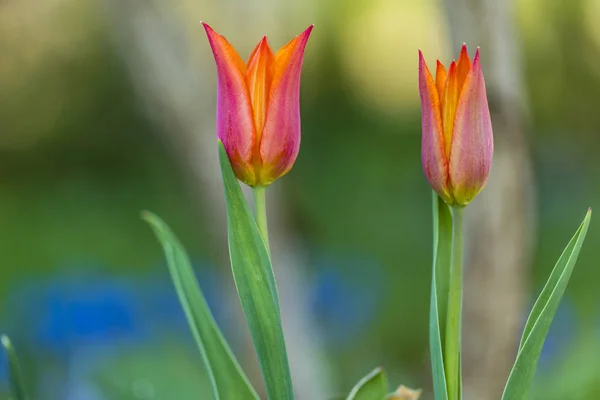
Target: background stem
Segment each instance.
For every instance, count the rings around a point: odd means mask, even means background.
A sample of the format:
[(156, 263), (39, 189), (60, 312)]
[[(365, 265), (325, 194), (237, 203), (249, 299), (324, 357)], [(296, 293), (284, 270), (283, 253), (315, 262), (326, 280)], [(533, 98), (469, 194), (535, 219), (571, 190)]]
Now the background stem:
[(253, 188), (253, 193), (255, 209), (255, 219), (262, 237), (265, 243), (265, 246), (270, 257), (271, 256), (269, 243), (268, 230), (266, 208), (266, 186), (257, 186)]
[(452, 249), (450, 271), (450, 281), (448, 297), (448, 309), (445, 336), (444, 362), (446, 370), (446, 376), (449, 400), (460, 400), (461, 367), (460, 363), (461, 345), (462, 291), (463, 293), (463, 208), (459, 206), (451, 206), (452, 216)]

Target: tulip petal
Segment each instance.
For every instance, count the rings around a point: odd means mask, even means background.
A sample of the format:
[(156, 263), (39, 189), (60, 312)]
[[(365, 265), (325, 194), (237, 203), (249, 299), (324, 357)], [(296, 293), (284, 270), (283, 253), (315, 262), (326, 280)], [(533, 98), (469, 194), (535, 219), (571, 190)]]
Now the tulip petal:
[(435, 83), (420, 51), (419, 52), (419, 87), (421, 103), (422, 117), (422, 166), (426, 177), (434, 191), (446, 201), (452, 203), (452, 199), (450, 193), (448, 185), (448, 164), (444, 149), (444, 141), (439, 98)]
[[(266, 114), (274, 57), (273, 53), (265, 36), (254, 49), (249, 58), (245, 78), (249, 90), (257, 136), (255, 143), (256, 151), (260, 142)], [(257, 150), (254, 154), (258, 154)]]
[(250, 95), (244, 77), (246, 69), (245, 64), (231, 44), (222, 36), (217, 33), (207, 24), (203, 22), (216, 63), (218, 78), (217, 103), (217, 120), (216, 125), (217, 137), (222, 141), (237, 177), (245, 183), (252, 185), (256, 179), (253, 166), (253, 151), (256, 135)]
[(449, 69), (445, 87), (442, 96), (441, 94), (442, 110), (442, 114), (444, 141), (444, 148), (446, 157), (449, 158), (453, 138), (452, 136), (455, 117), (459, 96), (457, 70), (457, 66), (456, 62), (452, 62)]
[(259, 179), (263, 184), (267, 184), (287, 173), (293, 165), (299, 150), (301, 129), (299, 99), (300, 81), (304, 51), (313, 27), (312, 25), (302, 33), (293, 39), (276, 53), (273, 70), (273, 75), (268, 102), (266, 118), (260, 144), (260, 155), (262, 159), (262, 166)]
[(466, 78), (462, 92), (459, 98), (454, 125), (453, 136), (450, 158), (450, 178), (456, 202), (461, 205), (467, 205), (484, 187), (490, 172), (493, 152), (493, 135), (490, 114), (487, 100), (485, 83), (480, 63), (479, 48), (475, 56), (471, 70)]
[(436, 69), (436, 86), (438, 94), (439, 97), (443, 108), (443, 101), (442, 97), (444, 90), (446, 82), (447, 76), (447, 72), (443, 64), (438, 60), (437, 62)]
[(458, 91), (459, 95), (464, 83), (466, 78), (471, 68), (471, 62), (468, 53), (467, 49), (466, 44), (463, 44), (461, 50), (459, 58), (457, 64), (457, 69)]

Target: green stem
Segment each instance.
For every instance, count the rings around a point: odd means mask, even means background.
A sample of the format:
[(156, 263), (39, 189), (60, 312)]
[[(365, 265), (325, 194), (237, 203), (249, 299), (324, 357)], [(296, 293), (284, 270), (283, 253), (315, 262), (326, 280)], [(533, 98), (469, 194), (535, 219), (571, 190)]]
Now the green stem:
[(266, 186), (257, 186), (253, 187), (253, 191), (255, 210), (255, 219), (258, 226), (259, 231), (264, 241), (267, 252), (270, 258), (270, 250), (268, 232), (267, 218), (266, 207)]
[(463, 274), (463, 207), (457, 206), (451, 207), (452, 215), (452, 247), (450, 271), (450, 278), (445, 336), (444, 363), (445, 366), (449, 400), (460, 400), (461, 372), (461, 330), (462, 308)]

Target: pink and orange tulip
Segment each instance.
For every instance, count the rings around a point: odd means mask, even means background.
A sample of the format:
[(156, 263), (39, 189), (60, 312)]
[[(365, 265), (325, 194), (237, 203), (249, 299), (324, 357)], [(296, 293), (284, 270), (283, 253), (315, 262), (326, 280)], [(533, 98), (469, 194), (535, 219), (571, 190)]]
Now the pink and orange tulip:
[(233, 169), (238, 179), (250, 186), (266, 186), (287, 173), (292, 167), (299, 151), (301, 131), (299, 101), (300, 78), (305, 47), (311, 33), (312, 25), (274, 54), (269, 45), (265, 35), (252, 52), (247, 62), (243, 61), (234, 48), (225, 38), (217, 33), (207, 24), (203, 23), (216, 63), (218, 78), (217, 107), (217, 136), (222, 142), (227, 153)]
[(424, 60), (422, 53), (419, 50), (419, 85), (422, 113), (422, 164), (424, 172), (432, 188), (449, 205), (465, 206), (482, 190), (486, 183), (490, 172), (493, 150), (493, 136), (484, 78), (481, 68), (479, 50), (477, 50), (472, 63), (468, 55), (466, 46), (463, 45), (458, 61), (453, 61), (448, 70), (438, 61), (435, 81)]

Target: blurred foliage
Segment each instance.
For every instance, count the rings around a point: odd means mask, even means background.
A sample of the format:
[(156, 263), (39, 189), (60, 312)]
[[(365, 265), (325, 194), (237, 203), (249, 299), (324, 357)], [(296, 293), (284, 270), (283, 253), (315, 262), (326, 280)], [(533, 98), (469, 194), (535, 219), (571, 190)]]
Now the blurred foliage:
[[(126, 70), (107, 34), (110, 28), (99, 9), (84, 2), (53, 0), (39, 6), (29, 2), (0, 1), (0, 52), (5, 55), (0, 61), (0, 221), (4, 229), (0, 246), (4, 268), (0, 269), (0, 290), (6, 294), (26, 278), (49, 277), (71, 265), (87, 265), (91, 261), (107, 266), (106, 274), (140, 274), (163, 258), (158, 247), (138, 213), (148, 208), (166, 219), (194, 257), (209, 254), (205, 243), (210, 234), (199, 218), (197, 200), (189, 195), (177, 157), (167, 151), (154, 124), (141, 112)], [(327, 2), (314, 35), (315, 45), (307, 52), (307, 68), (303, 78), (303, 147), (293, 172), (282, 182), (297, 227), (314, 253), (330, 252), (370, 259), (385, 276), (384, 296), (375, 319), (348, 348), (330, 350), (342, 390), (349, 387), (367, 370), (378, 364), (388, 368), (391, 382), (402, 382), (415, 387), (429, 387), (429, 363), (426, 349), (430, 262), (430, 194), (420, 166), (420, 119), (416, 83), (416, 42), (443, 51), (444, 26), (426, 22), (444, 17), (434, 2), (401, 3), (382, 1)], [(533, 271), (532, 300), (536, 295), (586, 208), (600, 204), (600, 188), (597, 184), (600, 117), (600, 30), (597, 23), (600, 7), (595, 0), (517, 0), (526, 88), (531, 111), (530, 138), (536, 171), (539, 211), (538, 244)], [(540, 374), (539, 383), (571, 380), (590, 387), (583, 398), (596, 398), (600, 392), (597, 377), (576, 372), (597, 370), (590, 348), (598, 347), (598, 260), (600, 250), (592, 245), (600, 239), (593, 224), (567, 294), (574, 304), (576, 338), (568, 349), (556, 356), (556, 371)], [(147, 366), (153, 358), (165, 361), (152, 374), (173, 370), (191, 373), (186, 360), (178, 364), (177, 356), (132, 350), (133, 364)], [(108, 370), (123, 379), (121, 372), (133, 368), (128, 361), (116, 361)], [(0, 318), (6, 327), (15, 316), (8, 314)], [(410, 263), (398, 264), (400, 251)], [(204, 43), (204, 37), (192, 37), (192, 43)], [(560, 398), (541, 393), (540, 399)], [(44, 369), (39, 365), (24, 370)], [(368, 40), (371, 32), (378, 40)]]

